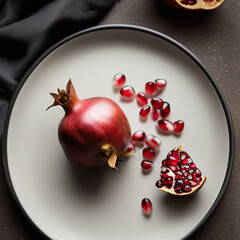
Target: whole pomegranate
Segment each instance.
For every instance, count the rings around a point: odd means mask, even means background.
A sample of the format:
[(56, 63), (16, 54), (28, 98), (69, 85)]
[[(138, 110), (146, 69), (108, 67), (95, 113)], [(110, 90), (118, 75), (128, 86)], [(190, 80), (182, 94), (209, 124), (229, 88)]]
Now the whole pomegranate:
[(72, 162), (84, 167), (95, 167), (107, 164), (111, 167), (116, 169), (116, 162), (118, 157), (125, 155), (129, 155), (133, 152), (126, 151), (131, 141), (131, 129), (127, 117), (119, 106), (111, 99), (104, 97), (97, 97), (81, 100), (78, 97), (70, 79), (66, 86), (66, 90), (58, 90), (58, 94), (54, 93), (50, 93), (53, 97), (55, 101), (49, 108), (57, 105), (61, 105), (65, 111), (65, 115), (59, 124), (58, 131), (59, 140), (67, 158)]
[(201, 171), (197, 167), (196, 165), (187, 153), (183, 150), (181, 146), (179, 148), (175, 148), (169, 152), (166, 158), (162, 161), (161, 174), (161, 179), (156, 182), (156, 187), (163, 191), (170, 193), (170, 194), (182, 196), (189, 195), (195, 192), (201, 188), (206, 180), (206, 177), (202, 175)]
[(225, 0), (161, 0), (165, 3), (173, 7), (183, 9), (195, 10), (199, 9), (204, 10), (211, 10), (216, 8), (220, 6), (224, 1)]

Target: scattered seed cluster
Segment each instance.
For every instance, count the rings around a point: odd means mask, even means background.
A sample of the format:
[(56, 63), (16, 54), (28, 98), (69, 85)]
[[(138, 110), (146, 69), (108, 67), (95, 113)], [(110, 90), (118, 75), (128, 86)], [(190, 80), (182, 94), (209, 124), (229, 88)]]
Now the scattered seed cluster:
[[(137, 103), (141, 108), (139, 112), (139, 117), (142, 119), (146, 119), (151, 113), (151, 117), (154, 122), (156, 121), (159, 128), (160, 132), (178, 134), (182, 132), (184, 128), (184, 122), (180, 120), (173, 122), (167, 119), (171, 111), (170, 104), (166, 101), (156, 95), (161, 93), (163, 89), (165, 89), (167, 82), (165, 79), (156, 79), (153, 83), (153, 81), (146, 82), (145, 87), (145, 91), (136, 93), (134, 88), (130, 85), (126, 85), (126, 76), (121, 73), (117, 73), (113, 78), (113, 84), (116, 89), (119, 89), (120, 94), (123, 99), (132, 100), (136, 99)], [(142, 170), (145, 172), (149, 172), (153, 168), (154, 164), (153, 160), (155, 159), (160, 150), (161, 140), (157, 137), (153, 135), (149, 134), (147, 135), (143, 130), (139, 130), (132, 134), (132, 139), (127, 150), (127, 151), (132, 152), (137, 146), (142, 148), (142, 155), (143, 159), (141, 163)], [(142, 210), (146, 215), (150, 215), (152, 211), (152, 204), (149, 198), (144, 198), (142, 201)]]

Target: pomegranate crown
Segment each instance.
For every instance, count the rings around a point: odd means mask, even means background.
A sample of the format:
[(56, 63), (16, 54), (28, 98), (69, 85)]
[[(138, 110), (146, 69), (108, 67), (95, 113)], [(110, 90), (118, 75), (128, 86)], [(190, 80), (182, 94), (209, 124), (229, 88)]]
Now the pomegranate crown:
[(62, 90), (58, 89), (57, 88), (58, 94), (54, 93), (50, 93), (50, 94), (54, 99), (54, 100), (53, 104), (49, 106), (46, 110), (47, 110), (52, 107), (55, 106), (59, 105), (63, 106), (70, 102), (71, 102), (76, 99), (78, 99), (78, 98), (73, 85), (71, 79), (70, 79), (67, 84), (66, 86), (66, 90)]

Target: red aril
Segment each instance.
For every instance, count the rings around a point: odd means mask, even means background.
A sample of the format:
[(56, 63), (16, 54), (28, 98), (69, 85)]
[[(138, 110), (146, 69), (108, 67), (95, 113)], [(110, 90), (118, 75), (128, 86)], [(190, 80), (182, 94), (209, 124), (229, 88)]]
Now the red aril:
[(132, 140), (135, 142), (142, 143), (145, 141), (146, 133), (144, 131), (140, 130), (136, 131), (132, 136)]
[(153, 109), (152, 112), (152, 119), (155, 121), (159, 119), (160, 114), (160, 110), (158, 109)]
[(151, 104), (153, 108), (154, 109), (161, 109), (163, 105), (163, 100), (161, 98), (157, 97), (158, 98), (152, 98), (151, 100)]
[(170, 194), (182, 196), (191, 194), (195, 192), (201, 188), (207, 178), (201, 174), (201, 172), (193, 162), (189, 155), (180, 147), (174, 149), (168, 153), (167, 157), (162, 161), (162, 164), (160, 176), (161, 178), (156, 183), (156, 187), (163, 191), (170, 193)]
[(173, 126), (172, 122), (166, 119), (162, 119), (158, 121), (158, 125), (160, 129), (166, 131), (170, 133), (171, 132), (173, 132)]
[(148, 82), (145, 84), (145, 91), (148, 95), (152, 95), (156, 92), (157, 88), (157, 84), (154, 82), (150, 82), (152, 81)]
[(126, 80), (126, 76), (125, 75), (121, 73), (117, 73), (113, 78), (113, 83), (114, 87), (121, 87), (125, 84)]
[(151, 170), (152, 169), (154, 164), (153, 161), (149, 160), (142, 160), (141, 165), (142, 169), (147, 170)]
[(142, 210), (145, 215), (150, 216), (152, 212), (152, 201), (151, 203), (150, 199), (146, 198), (144, 198), (141, 203)]
[(137, 93), (136, 97), (137, 101), (140, 106), (144, 106), (148, 104), (148, 101), (146, 96), (144, 92), (141, 92)]
[(128, 99), (132, 99), (135, 95), (135, 91), (133, 87), (128, 85), (126, 87), (125, 85), (122, 89), (121, 87), (120, 93), (122, 96), (123, 97)]
[[(107, 164), (112, 168), (116, 168), (116, 162), (118, 157), (125, 155), (127, 149), (131, 140), (131, 131), (129, 123), (126, 116), (120, 107), (115, 102), (108, 98), (102, 97), (96, 97), (80, 100), (77, 95), (70, 79), (65, 90), (58, 90), (58, 94), (52, 92), (51, 94), (54, 99), (54, 103), (49, 107), (60, 105), (65, 110), (65, 114), (58, 127), (58, 134), (60, 143), (67, 158), (72, 162), (84, 167), (92, 167), (101, 166)], [(128, 151), (126, 155), (130, 155)]]
[(173, 124), (173, 129), (175, 133), (179, 133), (183, 131), (184, 127), (184, 122), (181, 120), (177, 120), (179, 121), (175, 121)]
[(170, 113), (170, 104), (168, 102), (164, 101), (162, 105), (162, 108), (160, 114), (162, 118), (166, 118)]
[(146, 147), (144, 148), (142, 153), (144, 158), (150, 160), (154, 159), (156, 155), (156, 153), (154, 149), (149, 147)]
[(125, 153), (124, 156), (128, 156), (133, 154), (135, 151), (135, 142), (134, 144), (133, 140), (131, 140), (128, 146), (128, 148), (127, 148)]
[(148, 147), (155, 149), (159, 149), (159, 148), (161, 144), (161, 140), (157, 137), (153, 135), (147, 135), (145, 139), (145, 143), (146, 143)]
[(150, 105), (146, 105), (142, 107), (139, 113), (139, 115), (143, 118), (147, 117), (151, 109)]
[(159, 89), (162, 89), (167, 85), (167, 81), (164, 79), (156, 79), (155, 81)]

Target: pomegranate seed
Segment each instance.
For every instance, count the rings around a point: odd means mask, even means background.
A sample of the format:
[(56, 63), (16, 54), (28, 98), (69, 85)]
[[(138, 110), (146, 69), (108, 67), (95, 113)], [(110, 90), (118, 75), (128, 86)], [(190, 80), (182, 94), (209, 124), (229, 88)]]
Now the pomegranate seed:
[(167, 187), (167, 188), (171, 188), (172, 186), (173, 181), (173, 177), (171, 176), (169, 177), (168, 177), (164, 183)]
[(152, 204), (150, 200), (151, 199), (145, 198), (144, 198), (141, 203), (141, 206), (144, 213), (145, 214), (148, 216), (151, 215), (152, 211)]
[(161, 109), (163, 105), (163, 100), (162, 99), (158, 97), (159, 98), (152, 98), (151, 100), (151, 104), (154, 110), (155, 109)]
[(184, 122), (181, 120), (177, 120), (179, 121), (175, 121), (173, 124), (173, 126), (174, 132), (179, 133), (183, 131), (184, 127)]
[(155, 81), (159, 89), (160, 88), (161, 89), (165, 87), (167, 83), (168, 82), (164, 79), (156, 79)]
[(145, 92), (150, 95), (154, 94), (156, 92), (157, 88), (157, 84), (153, 82), (147, 82), (145, 85)]
[(141, 162), (141, 166), (144, 170), (148, 170), (152, 169), (153, 165), (154, 165), (153, 161), (148, 160), (144, 160)]
[(133, 98), (135, 94), (135, 91), (133, 87), (128, 85), (126, 86), (124, 86), (120, 91), (120, 93), (123, 97), (128, 98)]
[(127, 149), (126, 152), (131, 152), (135, 150), (135, 143), (131, 140)]
[(145, 139), (146, 135), (144, 131), (140, 130), (136, 131), (132, 136), (132, 140), (135, 142), (138, 142), (143, 143)]
[(113, 78), (113, 85), (116, 87), (120, 87), (124, 85), (126, 81), (126, 79), (125, 75), (121, 73), (117, 73)]
[(156, 154), (155, 150), (153, 148), (147, 147), (143, 149), (143, 157), (150, 160), (154, 159), (154, 158)]
[(160, 110), (158, 109), (153, 109), (152, 114), (152, 118), (154, 121), (158, 120), (158, 119), (160, 115)]
[(166, 131), (171, 132), (173, 131), (173, 126), (172, 122), (166, 119), (162, 119), (158, 121), (158, 125), (161, 129)]
[(147, 135), (145, 139), (145, 143), (146, 143), (148, 147), (155, 149), (158, 149), (159, 148), (161, 144), (161, 140), (155, 136), (153, 135)]
[(151, 109), (150, 105), (146, 105), (142, 107), (140, 111), (139, 115), (144, 118), (148, 115)]
[(168, 102), (163, 102), (162, 108), (160, 113), (162, 117), (162, 118), (166, 118), (170, 113), (170, 106)]
[(141, 92), (139, 92), (136, 96), (137, 101), (140, 106), (144, 106), (148, 104), (148, 101), (145, 95), (145, 93)]

